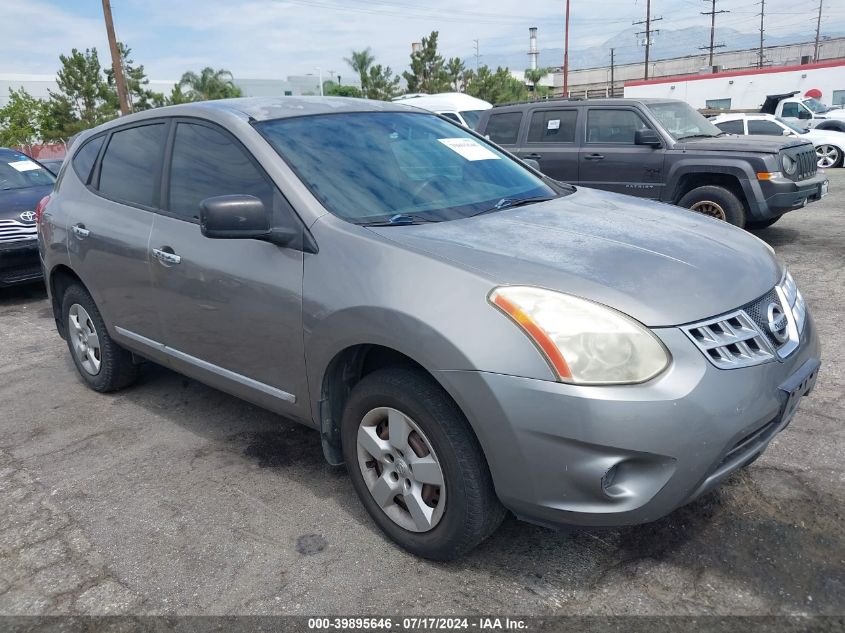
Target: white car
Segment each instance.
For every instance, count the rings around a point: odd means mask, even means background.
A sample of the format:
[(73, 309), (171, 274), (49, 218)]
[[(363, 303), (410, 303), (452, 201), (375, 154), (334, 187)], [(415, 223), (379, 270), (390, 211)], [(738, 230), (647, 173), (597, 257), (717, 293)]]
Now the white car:
[(493, 107), (491, 103), (463, 93), (441, 93), (432, 95), (415, 93), (402, 95), (391, 100), (440, 114), (470, 129), (475, 129), (483, 111)]
[(760, 135), (795, 136), (804, 138), (812, 142), (815, 147), (818, 158), (818, 168), (842, 167), (845, 153), (845, 132), (798, 127), (778, 117), (767, 114), (745, 114), (738, 113), (720, 115), (710, 120), (724, 132), (739, 135)]

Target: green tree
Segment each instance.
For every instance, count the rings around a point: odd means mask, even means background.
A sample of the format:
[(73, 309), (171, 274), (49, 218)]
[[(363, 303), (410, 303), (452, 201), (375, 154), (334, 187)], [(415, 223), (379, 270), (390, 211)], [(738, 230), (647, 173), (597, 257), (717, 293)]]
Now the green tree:
[(359, 76), (362, 92), (367, 95), (367, 84), (369, 77), (370, 68), (375, 63), (375, 58), (368, 46), (366, 49), (359, 51), (352, 51), (350, 58), (344, 58), (344, 60)]
[(175, 84), (173, 87), (169, 96), (165, 98), (165, 105), (175, 105), (195, 101), (191, 94), (184, 93), (180, 84)]
[[(162, 106), (165, 102), (165, 95), (153, 91), (148, 88), (149, 82), (143, 65), (135, 66), (134, 60), (130, 57), (131, 49), (122, 42), (117, 42), (123, 66), (124, 77), (131, 111), (140, 111)], [(119, 109), (119, 104), (113, 68), (109, 67), (106, 71), (106, 80), (115, 109)]]
[(96, 48), (86, 49), (84, 53), (74, 48), (70, 56), (60, 55), (61, 67), (57, 74), (56, 82), (62, 94), (73, 103), (74, 110), (82, 129), (86, 129), (117, 116), (114, 100), (110, 98), (110, 91), (103, 75)]
[(494, 104), (499, 103), (528, 100), (528, 90), (524, 83), (512, 76), (507, 68), (498, 67), (494, 72), (488, 66), (484, 65), (479, 68), (477, 72), (470, 75), (466, 90), (467, 94), (486, 100)]
[(45, 102), (31, 96), (22, 86), (18, 91), (9, 88), (9, 102), (0, 111), (0, 146), (7, 146), (30, 145), (40, 140), (40, 125)]
[(525, 81), (530, 83), (532, 88), (532, 92), (535, 99), (541, 94), (537, 90), (544, 87), (539, 86), (540, 81), (552, 71), (548, 68), (538, 68), (536, 69), (526, 69), (524, 75)]
[(445, 66), (445, 60), (437, 51), (438, 31), (432, 31), (428, 37), (423, 37), (420, 49), (411, 54), (410, 71), (405, 71), (403, 75), (407, 83), (409, 93), (428, 93), (430, 94), (444, 92), (450, 89), (450, 76)]
[(352, 97), (359, 98), (363, 97), (363, 93), (357, 86), (347, 85), (339, 85), (333, 82), (325, 82), (330, 85), (324, 87), (324, 94), (327, 96), (333, 96)]
[(401, 92), (399, 91), (400, 76), (394, 76), (392, 69), (388, 66), (384, 67), (380, 64), (371, 67), (367, 78), (365, 96), (370, 99), (387, 101)]
[(83, 130), (84, 126), (76, 114), (74, 104), (68, 97), (60, 93), (54, 93), (51, 90), (49, 99), (45, 101), (40, 114), (39, 128), (42, 141), (46, 143), (59, 142), (66, 142), (75, 134)]
[(454, 57), (449, 60), (446, 65), (446, 70), (448, 74), (452, 89), (456, 92), (460, 91), (465, 85), (463, 80), (466, 74), (467, 70), (462, 60), (458, 57)]
[(230, 71), (223, 69), (215, 70), (210, 67), (206, 67), (198, 74), (190, 71), (183, 74), (178, 84), (192, 100), (199, 101), (229, 98), (242, 96), (242, 91), (233, 82), (233, 77)]

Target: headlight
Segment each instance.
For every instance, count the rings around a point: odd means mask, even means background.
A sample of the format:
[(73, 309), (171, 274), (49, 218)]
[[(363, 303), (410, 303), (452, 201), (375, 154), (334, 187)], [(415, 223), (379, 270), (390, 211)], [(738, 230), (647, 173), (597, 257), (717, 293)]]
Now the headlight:
[(782, 157), (782, 163), (784, 170), (787, 174), (791, 176), (795, 174), (797, 169), (797, 162), (791, 157), (785, 154)]
[(515, 322), (536, 345), (561, 381), (578, 384), (612, 384), (639, 383), (649, 380), (664, 370), (669, 362), (669, 354), (656, 336), (646, 327), (621, 312), (594, 302), (546, 289), (523, 286), (506, 286), (494, 289), (489, 296), (490, 302)]
[(806, 305), (803, 297), (790, 273), (787, 271), (784, 276), (781, 286), (788, 304), (788, 307), (792, 312), (795, 319), (797, 329), (800, 334), (803, 330), (806, 318)]

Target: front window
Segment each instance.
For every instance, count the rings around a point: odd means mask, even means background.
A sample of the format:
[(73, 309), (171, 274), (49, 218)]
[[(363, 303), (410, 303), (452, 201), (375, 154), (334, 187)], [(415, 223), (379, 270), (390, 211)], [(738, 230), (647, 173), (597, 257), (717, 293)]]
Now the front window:
[(814, 98), (805, 99), (802, 103), (810, 110), (815, 113), (820, 114), (825, 113), (829, 111), (829, 109), (826, 105)]
[(686, 103), (682, 102), (667, 102), (663, 103), (651, 103), (646, 106), (675, 140), (700, 137), (712, 137), (719, 136), (722, 132), (702, 115)]
[(463, 111), (460, 113), (464, 120), (467, 126), (472, 129), (476, 129), (481, 116), (484, 111), (482, 110), (472, 110), (468, 111)]
[(0, 156), (0, 190), (22, 189), (41, 186), (52, 186), (55, 181), (55, 176), (25, 155), (14, 152), (2, 152)]
[(776, 117), (776, 120), (782, 125), (797, 133), (802, 134), (807, 133), (807, 127), (800, 127), (793, 124), (787, 121), (780, 117)]
[(517, 161), (464, 130), (430, 114), (397, 112), (358, 112), (277, 119), (256, 124), (257, 128), (330, 212), (348, 221), (361, 224), (388, 221), (397, 216), (407, 216), (416, 221), (439, 221), (459, 219), (528, 199), (554, 197), (559, 194)]

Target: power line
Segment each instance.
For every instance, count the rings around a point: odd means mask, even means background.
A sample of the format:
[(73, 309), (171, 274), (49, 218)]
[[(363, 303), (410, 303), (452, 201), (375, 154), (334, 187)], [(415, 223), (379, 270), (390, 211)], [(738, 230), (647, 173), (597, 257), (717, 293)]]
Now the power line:
[(714, 48), (721, 48), (725, 46), (725, 43), (714, 44), (715, 26), (715, 15), (721, 13), (727, 13), (730, 11), (724, 10), (716, 11), (716, 0), (704, 0), (711, 2), (711, 11), (701, 12), (701, 15), (710, 15), (711, 17), (710, 42), (709, 47), (706, 46), (698, 48), (701, 50), (706, 50), (709, 48), (709, 66), (713, 67), (713, 60)]
[(641, 32), (636, 33), (637, 37), (643, 34), (645, 35), (645, 44), (644, 79), (648, 80), (649, 69), (649, 57), (651, 42), (651, 37), (652, 33), (659, 34), (659, 30), (651, 30), (651, 22), (662, 20), (663, 17), (651, 18), (650, 5), (651, 0), (647, 0), (646, 5), (646, 16), (645, 20), (631, 23), (634, 25), (645, 24), (645, 30)]

